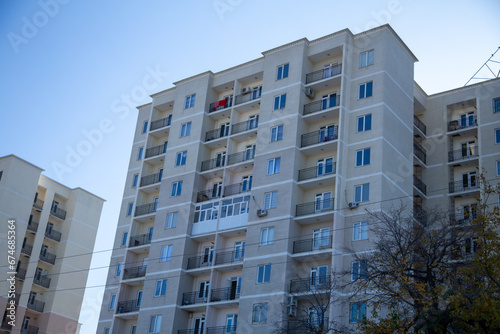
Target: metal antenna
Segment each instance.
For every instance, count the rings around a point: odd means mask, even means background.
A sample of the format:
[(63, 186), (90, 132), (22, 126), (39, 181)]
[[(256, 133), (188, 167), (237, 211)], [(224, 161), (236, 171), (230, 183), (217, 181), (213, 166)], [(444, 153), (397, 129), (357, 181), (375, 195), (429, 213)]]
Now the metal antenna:
[(488, 80), (493, 78), (484, 78), (476, 77), (477, 74), (485, 67), (487, 67), (490, 72), (492, 73), (494, 78), (496, 78), (500, 77), (500, 69), (495, 75), (495, 73), (488, 65), (488, 63), (493, 63), (500, 64), (500, 62), (499, 61), (491, 60), (500, 49), (500, 47), (497, 48), (497, 49), (490, 57), (479, 69), (466, 83), (464, 86), (468, 86), (466, 85), (472, 80)]

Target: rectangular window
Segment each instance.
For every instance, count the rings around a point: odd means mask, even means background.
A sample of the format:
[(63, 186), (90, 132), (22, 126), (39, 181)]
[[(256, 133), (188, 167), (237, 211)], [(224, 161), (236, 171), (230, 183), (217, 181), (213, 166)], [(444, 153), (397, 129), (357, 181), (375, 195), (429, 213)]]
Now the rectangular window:
[(373, 115), (369, 114), (357, 118), (357, 131), (360, 132), (371, 130), (371, 124), (372, 116)]
[(257, 271), (257, 283), (266, 283), (270, 282), (271, 270), (271, 264), (265, 264), (267, 265), (262, 265), (258, 266)]
[(351, 280), (353, 281), (366, 279), (367, 275), (367, 262), (368, 261), (365, 260), (357, 262), (352, 262)]
[(369, 199), (369, 183), (365, 184), (363, 184), (361, 185), (355, 186), (355, 192), (354, 201), (357, 202), (361, 202), (368, 201)]
[(134, 174), (133, 179), (133, 183), (132, 187), (137, 187), (138, 182), (139, 174)]
[(104, 334), (110, 334), (110, 328), (105, 328), (104, 330)]
[(186, 165), (184, 164), (186, 164), (187, 152), (188, 151), (181, 151), (183, 152), (178, 152), (176, 158), (176, 166)]
[(260, 244), (261, 245), (269, 245), (273, 244), (274, 236), (274, 227), (269, 227), (261, 229)]
[(137, 160), (141, 160), (143, 155), (144, 148), (143, 147), (139, 147), (138, 153)]
[(127, 216), (131, 216), (133, 211), (133, 202), (128, 204), (127, 212)]
[(276, 158), (268, 160), (267, 176), (268, 175), (276, 174), (280, 172), (280, 166), (281, 158), (279, 157), (277, 158)]
[(126, 246), (128, 238), (128, 232), (124, 232), (123, 234), (121, 246)]
[(117, 265), (116, 273), (116, 277), (122, 276), (121, 275), (122, 270), (123, 266), (123, 263), (121, 262), (120, 261)]
[(500, 143), (500, 129), (495, 129), (495, 143), (498, 144)]
[(191, 123), (192, 122), (188, 122), (181, 125), (181, 130), (180, 137), (182, 137), (189, 136), (190, 135)]
[(171, 213), (167, 214), (166, 228), (172, 228), (176, 227), (177, 217), (178, 213), (176, 212)]
[(3, 171), (0, 171), (0, 180), (1, 180), (3, 173)]
[(353, 241), (363, 240), (368, 239), (368, 222), (360, 222), (358, 223), (354, 223), (353, 226)]
[(373, 83), (372, 81), (360, 85), (359, 88), (359, 90), (358, 99), (362, 99), (364, 98), (371, 97), (372, 95)]
[(374, 62), (374, 50), (369, 50), (371, 51), (362, 52), (360, 55), (360, 68), (363, 67), (365, 67), (373, 64)]
[(277, 126), (271, 127), (270, 140), (270, 142), (273, 142), (278, 141), (283, 139), (283, 125), (281, 125)]
[(356, 151), (356, 157), (355, 166), (357, 167), (366, 165), (370, 164), (370, 148), (365, 148), (367, 149), (364, 149)]
[(116, 299), (117, 295), (115, 294), (111, 295), (111, 297), (109, 306), (109, 310), (114, 310), (115, 308), (116, 303)]
[(167, 283), (167, 279), (163, 279), (161, 280), (157, 280), (156, 283), (155, 293), (154, 296), (164, 296), (166, 293)]
[(286, 104), (286, 94), (281, 94), (283, 95), (277, 96), (274, 99), (274, 109), (272, 110), (276, 110), (285, 108)]
[(172, 185), (171, 195), (172, 197), (179, 196), (181, 195), (182, 189), (182, 185), (183, 181), (176, 181), (178, 182), (173, 182)]
[(277, 67), (277, 76), (276, 80), (280, 80), (288, 77), (289, 65), (290, 64), (285, 64)]
[(196, 94), (192, 94), (192, 95), (187, 96), (185, 102), (185, 109), (187, 109), (193, 107), (194, 107), (195, 103)]
[(356, 303), (352, 303), (350, 307), (350, 323), (356, 323), (362, 320), (367, 317), (366, 316), (367, 309), (366, 302), (360, 302)]
[(143, 125), (143, 128), (142, 133), (146, 133), (147, 131), (148, 125), (148, 121), (145, 121)]
[(500, 112), (500, 98), (495, 98), (497, 99), (493, 99), (493, 112), (495, 113)]
[(160, 333), (161, 324), (162, 316), (160, 315), (154, 315), (156, 316), (151, 316), (150, 321), (149, 329), (148, 333)]
[(253, 305), (252, 322), (254, 324), (262, 324), (267, 322), (268, 303), (262, 303)]
[(271, 192), (265, 193), (265, 196), (264, 209), (269, 209), (278, 207), (277, 206), (277, 200), (278, 192), (276, 191)]
[(162, 246), (161, 253), (160, 262), (170, 261), (172, 256), (172, 251), (173, 245), (169, 245), (165, 246)]

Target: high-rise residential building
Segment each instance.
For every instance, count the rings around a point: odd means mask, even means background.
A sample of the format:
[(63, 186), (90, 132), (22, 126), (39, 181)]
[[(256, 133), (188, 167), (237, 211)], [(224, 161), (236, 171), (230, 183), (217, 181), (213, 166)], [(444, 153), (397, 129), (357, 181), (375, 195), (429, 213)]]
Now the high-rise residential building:
[[(169, 333), (181, 334), (224, 333), (269, 333), (279, 324), (294, 327), (294, 314), (306, 305), (316, 284), (332, 273), (352, 268), (353, 277), (363, 272), (363, 263), (354, 263), (348, 249), (359, 251), (368, 250), (373, 239), (365, 210), (378, 211), (403, 203), (416, 210), (438, 206), (450, 211), (451, 219), (466, 220), (474, 216), (476, 197), (479, 193), (477, 178), (483, 166), (488, 172), (487, 178), (498, 180), (500, 173), (500, 80), (493, 80), (428, 96), (414, 81), (414, 64), (417, 59), (389, 25), (385, 25), (357, 34), (343, 30), (315, 40), (302, 39), (264, 52), (261, 58), (216, 73), (206, 72), (174, 83), (174, 87), (152, 95), (152, 102), (138, 107), (138, 119), (98, 329), (98, 334)], [(329, 318), (355, 328), (357, 319), (369, 313), (363, 300), (347, 300), (329, 305)], [(311, 307), (309, 319), (316, 319)]]
[(0, 308), (3, 317), (0, 328), (0, 333), (46, 334), (53, 333), (79, 333), (78, 322), (97, 230), (104, 200), (80, 188), (71, 189), (41, 174), (42, 169), (14, 155), (0, 157), (0, 236), (3, 252), (1, 262), (2, 269), (0, 273)]

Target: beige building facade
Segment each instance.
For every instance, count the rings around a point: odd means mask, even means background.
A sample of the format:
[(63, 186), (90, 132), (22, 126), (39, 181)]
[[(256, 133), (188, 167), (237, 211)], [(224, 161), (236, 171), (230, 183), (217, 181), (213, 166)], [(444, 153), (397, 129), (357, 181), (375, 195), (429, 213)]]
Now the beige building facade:
[[(174, 83), (175, 87), (152, 95), (152, 102), (140, 107), (123, 200), (97, 333), (162, 333), (193, 334), (270, 332), (280, 325), (293, 327), (298, 311), (304, 309), (321, 278), (351, 267), (355, 276), (362, 270), (346, 250), (366, 251), (373, 240), (365, 210), (379, 211), (404, 203), (415, 210), (439, 206), (451, 212), (454, 219), (470, 219), (473, 214), (473, 197), (478, 194), (476, 177), (483, 166), (493, 179), (498, 179), (500, 154), (500, 81), (495, 80), (429, 96), (414, 82), (414, 63), (417, 59), (390, 26), (386, 25), (358, 34), (345, 30), (311, 41), (303, 39), (263, 52), (263, 57), (217, 73), (207, 72)], [(353, 301), (346, 298), (329, 306), (328, 319), (355, 328), (358, 317), (369, 313), (363, 300)], [(315, 319), (314, 309), (309, 309), (311, 319)]]
[[(0, 157), (0, 212), (1, 222), (0, 239), (5, 250), (1, 260), (2, 266), (0, 281), (0, 309), (3, 317), (0, 329), (0, 333), (25, 333), (29, 334), (46, 333), (79, 333), (78, 322), (98, 225), (104, 200), (80, 188), (71, 189), (41, 174), (42, 169), (14, 155)], [(14, 249), (8, 247), (13, 235), (15, 242)], [(10, 306), (13, 301), (15, 308)], [(11, 250), (12, 254), (6, 251)]]

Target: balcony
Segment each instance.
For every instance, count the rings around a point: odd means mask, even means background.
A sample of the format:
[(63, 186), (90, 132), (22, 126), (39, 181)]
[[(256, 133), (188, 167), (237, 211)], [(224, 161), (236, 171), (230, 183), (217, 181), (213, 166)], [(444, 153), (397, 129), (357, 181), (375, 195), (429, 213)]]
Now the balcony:
[(327, 68), (319, 70), (306, 74), (306, 85), (314, 82), (329, 78), (334, 77), (341, 74), (342, 68), (342, 64), (337, 64), (337, 65)]
[(237, 326), (219, 326), (217, 327), (208, 327), (206, 331), (206, 334), (235, 334), (237, 331)]
[(149, 244), (151, 243), (151, 239), (152, 237), (150, 233), (146, 233), (148, 234), (144, 234), (132, 236), (130, 237), (129, 246), (130, 247), (142, 246), (143, 245)]
[(158, 120), (152, 121), (150, 127), (150, 131), (153, 131), (171, 125), (171, 117), (167, 117)]
[(116, 314), (121, 314), (139, 311), (140, 307), (140, 302), (137, 298), (136, 300), (122, 301), (118, 302), (117, 307)]
[(212, 266), (213, 260), (212, 261), (212, 256), (206, 255), (201, 255), (203, 256), (199, 256), (188, 258), (187, 269), (188, 270), (192, 269), (203, 268)]
[(166, 152), (166, 148), (164, 144), (156, 146), (154, 146), (146, 149), (145, 158), (149, 158), (155, 156), (157, 156)]
[(143, 277), (147, 274), (146, 273), (147, 265), (142, 265), (144, 266), (140, 266), (127, 268), (124, 269), (123, 277), (124, 281), (126, 279), (131, 279)]
[(476, 211), (474, 210), (473, 210), (469, 212), (464, 212), (456, 213), (454, 212), (450, 213), (450, 220), (453, 225), (457, 225), (468, 224), (472, 223), (473, 220), (477, 219), (478, 216)]
[(413, 144), (414, 151), (414, 155), (421, 161), (425, 164), (426, 164), (426, 152), (425, 150), (419, 143), (415, 142)]
[(227, 98), (225, 99), (214, 102), (209, 105), (209, 113), (215, 112), (220, 110), (228, 108), (232, 106), (231, 100)]
[(190, 305), (202, 303), (206, 303), (207, 302), (207, 298), (206, 293), (203, 292), (205, 291), (196, 291), (194, 292), (189, 292), (183, 293), (182, 304), (183, 305)]
[(156, 202), (152, 202), (154, 203), (150, 203), (137, 206), (135, 210), (135, 217), (142, 215), (144, 215), (156, 212), (157, 204)]
[(301, 135), (301, 148), (321, 143), (327, 142), (338, 139), (338, 126), (334, 126), (333, 129), (331, 128), (326, 131), (324, 130), (319, 130), (308, 133)]
[(234, 104), (235, 106), (240, 104), (254, 100), (260, 99), (261, 95), (261, 90), (256, 90), (258, 91), (253, 91), (249, 93), (245, 94), (242, 94), (235, 96), (235, 102)]
[(244, 182), (236, 184), (229, 185), (224, 187), (224, 192), (223, 196), (226, 197), (239, 194), (250, 191), (251, 189), (248, 183), (242, 183)]
[(227, 164), (228, 166), (253, 159), (255, 154), (255, 150), (247, 150), (228, 155)]
[(21, 280), (24, 280), (26, 276), (26, 269), (20, 268), (18, 269), (17, 270), (17, 271), (15, 275), (15, 277)]
[(32, 221), (30, 222), (29, 222), (27, 226), (27, 230), (32, 232), (35, 233), (37, 232), (39, 224), (36, 222)]
[(211, 160), (202, 161), (200, 171), (203, 172), (217, 168), (224, 167), (225, 163), (225, 157), (217, 157), (219, 158), (209, 159)]
[(332, 235), (327, 237), (323, 237), (306, 239), (302, 240), (294, 241), (293, 244), (293, 254), (322, 250), (327, 249), (332, 249)]
[(426, 125), (416, 116), (414, 116), (414, 125), (425, 137), (426, 133)]
[(420, 178), (415, 175), (413, 175), (413, 184), (422, 194), (426, 195), (426, 189), (427, 189), (426, 185)]
[(324, 200), (317, 200), (313, 202), (298, 204), (296, 207), (296, 217), (319, 214), (327, 212), (330, 212), (334, 210), (334, 198)]
[(249, 120), (231, 125), (231, 135), (233, 135), (250, 130), (255, 129), (258, 127), (258, 119), (252, 119), (250, 120)]
[(56, 230), (52, 229), (45, 231), (45, 237), (46, 237), (57, 242), (60, 242), (62, 234), (62, 233)]
[(478, 157), (478, 146), (473, 146), (475, 147), (467, 147), (463, 149), (457, 150), (452, 151), (448, 152), (448, 161), (451, 162), (463, 161), (466, 160), (476, 158)]
[(214, 129), (206, 132), (205, 138), (205, 142), (207, 142), (219, 139), (220, 138), (227, 137), (228, 135), (226, 128), (222, 127), (223, 128)]
[(29, 325), (27, 329), (21, 329), (20, 333), (23, 334), (38, 334), (39, 328), (34, 326)]
[(64, 210), (58, 207), (52, 207), (50, 211), (50, 214), (54, 216), (63, 220), (65, 220), (67, 212)]
[(477, 127), (477, 119), (473, 118), (475, 119), (469, 120), (470, 119), (462, 120), (454, 120), (449, 122), (448, 125), (448, 132), (461, 130), (470, 128)]
[(306, 180), (313, 179), (328, 175), (332, 175), (336, 173), (336, 162), (331, 162), (333, 163), (324, 164), (299, 170), (298, 173), (298, 182)]
[(32, 245), (26, 244), (25, 244), (22, 246), (21, 253), (27, 256), (30, 256), (32, 252), (32, 247), (33, 249)]
[(340, 105), (340, 96), (338, 95), (334, 98), (321, 100), (310, 103), (304, 105), (303, 110), (303, 116), (306, 116), (310, 114), (315, 113), (332, 108), (337, 107)]
[(290, 281), (290, 293), (295, 293), (312, 292), (322, 290), (328, 290), (332, 288), (331, 283), (332, 285), (332, 279), (331, 275), (318, 275), (318, 276), (301, 279), (294, 279)]
[(154, 184), (160, 182), (162, 178), (162, 172), (158, 173), (157, 173), (141, 177), (140, 183), (140, 187), (142, 187)]
[(27, 308), (38, 312), (43, 313), (45, 303), (41, 301), (33, 299), (28, 301)]
[(469, 181), (471, 182), (465, 182), (461, 181), (451, 182), (449, 184), (449, 192), (452, 193), (470, 191), (474, 191), (479, 189), (479, 183), (474, 179), (473, 179)]
[(227, 301), (232, 300), (239, 299), (240, 295), (240, 288), (238, 287), (233, 288), (231, 287), (226, 287), (228, 288), (213, 289), (211, 293), (211, 296), (210, 301), (212, 302)]
[(45, 276), (34, 277), (33, 283), (37, 285), (48, 289), (50, 285), (51, 279)]
[(34, 200), (33, 206), (35, 209), (42, 210), (44, 203), (44, 201), (40, 199), (35, 199), (37, 200)]
[(220, 198), (219, 190), (218, 192), (217, 189), (210, 189), (208, 190), (198, 192), (197, 197), (197, 203), (198, 203), (210, 200), (217, 198)]
[(236, 263), (240, 263), (243, 261), (244, 257), (244, 251), (228, 251), (230, 252), (226, 252), (216, 253), (215, 261), (215, 265), (231, 264)]
[(294, 334), (315, 333), (329, 333), (329, 318), (324, 316), (322, 321), (319, 315), (315, 315), (314, 319), (310, 319), (309, 321), (299, 320), (291, 320), (287, 321), (287, 327), (286, 334)]
[(40, 254), (40, 260), (53, 265), (55, 264), (56, 256), (56, 255), (45, 251), (44, 253), (43, 250)]

